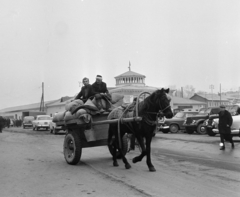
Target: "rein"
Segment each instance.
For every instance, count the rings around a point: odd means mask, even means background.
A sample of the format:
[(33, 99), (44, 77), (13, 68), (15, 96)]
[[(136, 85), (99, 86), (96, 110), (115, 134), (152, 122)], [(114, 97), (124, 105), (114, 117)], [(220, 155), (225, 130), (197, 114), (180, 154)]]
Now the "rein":
[(159, 106), (161, 109), (157, 112), (145, 112), (145, 114), (156, 114), (156, 119), (154, 120), (150, 120), (150, 118), (147, 118), (149, 117), (145, 115), (144, 117), (143, 115), (143, 119), (148, 125), (152, 126), (157, 125), (157, 118), (160, 114), (161, 117), (163, 117), (163, 112), (171, 106), (169, 105), (163, 109), (162, 108), (160, 100), (159, 102)]

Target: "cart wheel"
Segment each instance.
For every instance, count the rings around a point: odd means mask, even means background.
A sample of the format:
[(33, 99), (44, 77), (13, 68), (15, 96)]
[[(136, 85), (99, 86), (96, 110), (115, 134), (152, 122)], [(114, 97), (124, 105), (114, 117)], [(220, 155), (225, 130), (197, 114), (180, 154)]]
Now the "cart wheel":
[[(122, 149), (124, 156), (127, 154), (128, 150), (128, 142), (129, 140), (127, 134), (125, 134), (122, 138)], [(110, 150), (111, 155), (113, 155), (112, 145), (111, 147), (108, 143), (109, 152)], [(121, 159), (121, 156), (118, 150), (117, 151), (117, 158), (120, 159)]]
[(64, 156), (65, 159), (68, 164), (74, 165), (78, 163), (81, 157), (82, 152), (81, 141), (77, 133), (73, 132), (69, 133), (65, 136), (63, 148)]

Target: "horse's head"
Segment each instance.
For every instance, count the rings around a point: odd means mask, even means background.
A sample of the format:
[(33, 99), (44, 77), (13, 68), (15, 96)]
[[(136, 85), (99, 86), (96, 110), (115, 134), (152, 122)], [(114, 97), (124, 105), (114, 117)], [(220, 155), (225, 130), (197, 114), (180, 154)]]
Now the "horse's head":
[(157, 103), (158, 103), (159, 111), (160, 109), (160, 114), (161, 114), (167, 118), (172, 118), (173, 116), (173, 115), (170, 103), (171, 101), (171, 99), (169, 95), (168, 96), (169, 90), (169, 88), (167, 89), (162, 88), (162, 89), (155, 91), (152, 95), (152, 102)]

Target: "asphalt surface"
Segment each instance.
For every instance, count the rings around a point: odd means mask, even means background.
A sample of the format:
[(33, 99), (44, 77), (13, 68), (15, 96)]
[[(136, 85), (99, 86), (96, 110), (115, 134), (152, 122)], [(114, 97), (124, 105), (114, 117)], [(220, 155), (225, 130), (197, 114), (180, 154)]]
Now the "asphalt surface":
[(239, 167), (240, 159), (240, 137), (234, 137), (236, 147), (233, 151), (228, 143), (226, 146), (226, 151), (219, 151), (219, 136), (212, 137), (193, 134), (191, 135), (183, 133), (171, 134), (172, 133), (164, 134), (159, 131), (153, 139), (152, 146), (152, 161), (157, 171), (153, 173), (149, 172), (144, 158), (142, 162), (135, 164), (131, 162), (132, 158), (139, 154), (137, 147), (134, 151), (130, 151), (126, 156), (132, 167), (131, 169), (126, 170), (121, 160), (119, 160), (119, 167), (113, 167), (112, 160), (107, 147), (96, 147), (83, 149), (81, 160), (78, 165), (72, 166), (67, 164), (64, 159), (62, 150), (64, 134), (53, 135), (48, 131), (33, 131), (32, 129), (12, 128), (4, 130), (0, 137), (0, 155), (1, 153), (0, 172), (0, 183), (1, 197), (14, 196), (97, 196), (166, 196), (174, 197), (176, 196), (189, 197), (195, 196), (198, 197), (227, 196), (240, 197), (240, 171)]

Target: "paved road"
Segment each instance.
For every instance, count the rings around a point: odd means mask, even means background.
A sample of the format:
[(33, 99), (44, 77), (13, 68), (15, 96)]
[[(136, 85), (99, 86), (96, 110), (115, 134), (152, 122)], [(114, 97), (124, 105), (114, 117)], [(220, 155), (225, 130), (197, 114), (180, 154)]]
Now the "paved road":
[[(158, 171), (153, 173), (148, 171), (145, 160), (136, 164), (132, 164), (132, 168), (128, 170), (125, 169), (123, 163), (119, 160), (119, 167), (113, 167), (111, 158), (107, 147), (96, 147), (83, 149), (81, 161), (77, 166), (71, 166), (66, 164), (62, 152), (62, 146), (64, 135), (51, 135), (45, 131), (33, 131), (30, 129), (24, 130), (19, 128), (15, 128), (8, 131), (4, 130), (0, 135), (0, 152), (1, 156), (0, 169), (0, 186), (1, 196), (100, 196), (185, 196), (199, 196), (203, 197), (222, 196), (240, 196), (240, 170), (239, 166), (240, 160), (240, 138), (234, 138), (236, 142), (236, 147), (233, 151), (228, 144), (226, 151), (220, 151), (218, 146), (220, 138), (216, 137), (182, 134), (166, 134), (158, 133), (153, 140), (152, 147), (152, 161)], [(137, 150), (129, 152), (126, 157), (130, 160), (139, 153)]]

